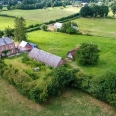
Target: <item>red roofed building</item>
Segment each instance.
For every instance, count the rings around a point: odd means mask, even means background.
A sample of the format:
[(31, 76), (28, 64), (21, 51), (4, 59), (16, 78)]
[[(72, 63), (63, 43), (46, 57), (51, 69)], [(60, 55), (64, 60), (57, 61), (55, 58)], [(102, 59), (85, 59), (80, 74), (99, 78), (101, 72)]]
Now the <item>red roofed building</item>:
[(76, 48), (72, 50), (67, 53), (67, 57), (73, 59), (75, 56), (76, 51), (77, 51), (81, 48), (78, 48), (80, 47)]

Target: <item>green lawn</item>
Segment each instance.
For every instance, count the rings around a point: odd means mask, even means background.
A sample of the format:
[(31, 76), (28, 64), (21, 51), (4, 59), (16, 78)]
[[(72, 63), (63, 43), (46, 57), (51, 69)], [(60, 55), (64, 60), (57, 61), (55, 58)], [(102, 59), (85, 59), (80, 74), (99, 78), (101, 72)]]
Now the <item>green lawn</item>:
[(0, 78), (0, 116), (78, 116), (96, 116), (100, 115), (109, 116), (115, 116), (115, 111), (108, 105), (93, 98), (88, 95), (83, 93), (78, 90), (69, 89), (65, 91), (62, 95), (58, 97), (52, 98), (45, 104), (40, 105), (33, 102), (34, 101), (29, 100), (23, 96), (19, 94), (15, 88), (10, 85), (4, 80)]
[(56, 32), (50, 32), (37, 31), (29, 33), (28, 34), (28, 40), (37, 44), (38, 44), (39, 48), (43, 49), (44, 50), (55, 54), (61, 56), (65, 58), (68, 51), (72, 50), (73, 49), (79, 45), (84, 42), (93, 42), (93, 43), (98, 45), (99, 46), (101, 50), (100, 54), (100, 58), (99, 63), (95, 66), (91, 66), (85, 67), (78, 64), (75, 65), (78, 65), (80, 67), (87, 73), (95, 75), (95, 76), (103, 74), (103, 73), (109, 69), (115, 69), (116, 67), (116, 48), (116, 40), (114, 39), (99, 37), (92, 36), (74, 35), (65, 34)]
[(51, 20), (59, 19), (59, 18), (68, 16), (75, 13), (79, 12), (79, 8), (73, 8), (72, 6), (68, 6), (62, 10), (59, 8), (61, 7), (49, 8), (49, 10), (40, 9), (34, 10), (15, 10), (1, 11), (0, 14), (5, 14), (18, 17), (22, 17), (26, 19), (26, 20), (33, 21), (37, 23), (43, 22), (47, 22)]

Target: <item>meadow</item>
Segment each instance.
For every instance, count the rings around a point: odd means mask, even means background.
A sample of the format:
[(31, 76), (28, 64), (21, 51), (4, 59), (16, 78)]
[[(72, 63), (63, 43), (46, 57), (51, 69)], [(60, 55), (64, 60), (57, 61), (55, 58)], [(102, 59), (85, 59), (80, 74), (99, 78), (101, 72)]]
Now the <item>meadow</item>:
[(15, 10), (1, 11), (0, 14), (6, 14), (11, 16), (22, 17), (27, 20), (32, 21), (38, 23), (49, 22), (47, 21), (58, 19), (62, 17), (65, 17), (71, 15), (75, 13), (78, 13), (80, 9), (81, 8), (74, 8), (71, 6), (67, 6), (67, 7), (62, 10), (62, 9), (59, 8), (61, 7), (49, 8), (49, 10), (40, 9), (34, 10)]
[(87, 73), (90, 74), (97, 76), (102, 74), (106, 71), (110, 69), (115, 69), (116, 67), (116, 50), (115, 52), (116, 40), (114, 39), (107, 38), (101, 37), (90, 36), (78, 35), (72, 35), (66, 34), (55, 32), (50, 32), (36, 31), (34, 32), (28, 33), (28, 40), (37, 44), (38, 44), (39, 48), (52, 53), (60, 56), (66, 58), (66, 54), (69, 53), (67, 52), (75, 48), (81, 44), (81, 43), (86, 42), (91, 42), (98, 45), (101, 51), (100, 54), (100, 59), (97, 65), (95, 66), (89, 66), (85, 67), (80, 65), (80, 64), (75, 62), (75, 65), (79, 66), (79, 67)]
[[(3, 30), (8, 27), (13, 28), (14, 28), (14, 22), (15, 18), (5, 17), (0, 16), (0, 30)], [(36, 22), (34, 22), (30, 20), (26, 20), (26, 26), (33, 24), (37, 24), (39, 22), (34, 21)]]
[(115, 24), (116, 18), (110, 17), (106, 17), (108, 18), (85, 18), (87, 19), (83, 18), (79, 18), (73, 21), (77, 23), (79, 30), (83, 33), (92, 35), (97, 36), (107, 37), (112, 38), (116, 38), (116, 29)]

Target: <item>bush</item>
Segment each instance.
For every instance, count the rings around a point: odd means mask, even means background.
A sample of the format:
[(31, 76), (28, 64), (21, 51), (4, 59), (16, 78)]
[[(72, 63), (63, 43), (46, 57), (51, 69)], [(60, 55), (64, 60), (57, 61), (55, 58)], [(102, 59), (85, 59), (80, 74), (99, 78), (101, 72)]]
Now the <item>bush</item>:
[(78, 61), (83, 65), (92, 65), (97, 63), (99, 58), (99, 50), (98, 46), (92, 43), (83, 43), (80, 47), (80, 48), (76, 53), (76, 57), (77, 61)]
[(74, 34), (77, 33), (77, 30), (72, 27), (70, 27), (66, 29), (66, 33), (70, 34)]
[(40, 30), (47, 31), (48, 26), (46, 24), (42, 24), (40, 28), (42, 29)]

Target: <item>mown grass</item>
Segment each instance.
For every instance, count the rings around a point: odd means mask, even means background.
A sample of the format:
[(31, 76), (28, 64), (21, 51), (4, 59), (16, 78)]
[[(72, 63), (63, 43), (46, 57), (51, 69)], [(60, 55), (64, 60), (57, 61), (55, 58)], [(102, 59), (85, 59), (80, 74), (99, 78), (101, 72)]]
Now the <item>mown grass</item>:
[(100, 59), (98, 64), (94, 66), (82, 66), (78, 63), (76, 63), (76, 65), (83, 69), (86, 73), (92, 74), (96, 76), (99, 75), (103, 74), (107, 70), (116, 68), (116, 53), (115, 49), (116, 44), (116, 40), (114, 39), (99, 37), (92, 36), (76, 35), (72, 35), (66, 34), (55, 32), (49, 32), (38, 31), (34, 32), (28, 33), (28, 40), (34, 43), (38, 44), (39, 48), (43, 49), (44, 50), (52, 53), (63, 57), (66, 58), (66, 56), (67, 52), (73, 49), (81, 44), (81, 43), (86, 42), (91, 42), (98, 45), (101, 50), (100, 55)]
[(95, 116), (101, 115), (108, 116), (115, 116), (115, 111), (110, 106), (95, 99), (86, 94), (81, 92), (78, 90), (70, 89), (66, 89), (64, 93), (63, 91), (63, 94), (57, 97), (52, 98), (45, 104), (40, 104), (42, 105), (37, 104), (30, 100), (19, 94), (15, 88), (10, 85), (4, 80), (0, 77), (0, 115), (3, 116), (42, 116), (73, 116)]
[(59, 8), (61, 7), (49, 8), (49, 10), (40, 9), (34, 10), (15, 10), (1, 11), (0, 14), (5, 14), (18, 17), (22, 17), (26, 19), (26, 20), (33, 21), (37, 23), (43, 22), (47, 22), (51, 20), (59, 19), (59, 18), (68, 16), (75, 13), (79, 12), (80, 8), (74, 8), (71, 6), (67, 6), (67, 7), (62, 10), (62, 9)]

